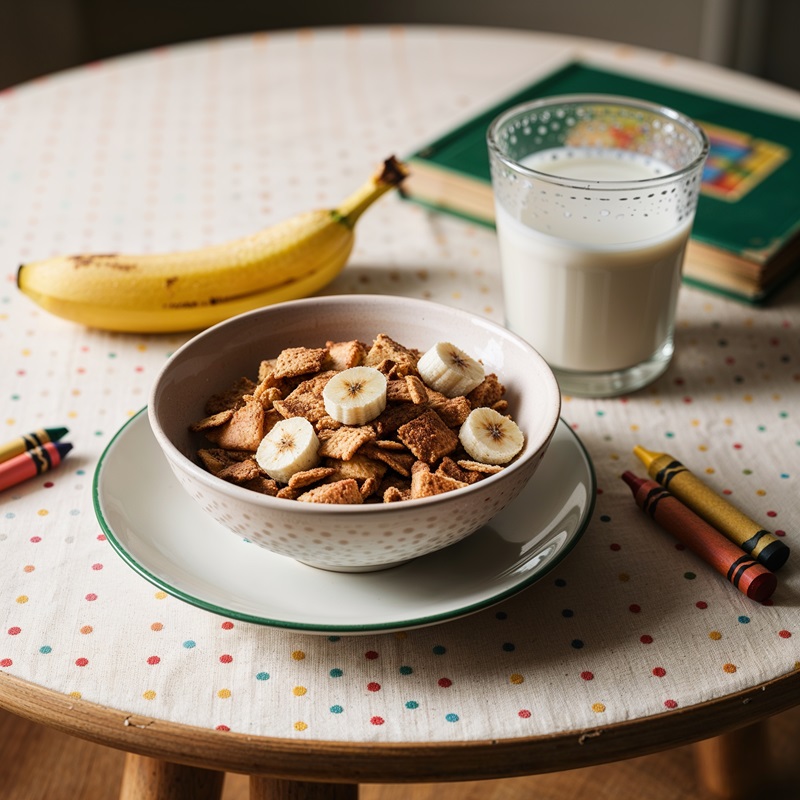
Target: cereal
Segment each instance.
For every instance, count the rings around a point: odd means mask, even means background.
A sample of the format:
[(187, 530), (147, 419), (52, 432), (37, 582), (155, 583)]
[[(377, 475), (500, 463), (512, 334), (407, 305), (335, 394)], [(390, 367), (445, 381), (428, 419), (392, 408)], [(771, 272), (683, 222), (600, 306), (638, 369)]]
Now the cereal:
[(436, 411), (430, 410), (400, 427), (397, 432), (398, 437), (418, 459), (428, 464), (432, 464), (455, 450), (458, 444), (458, 435), (446, 425)]
[[(465, 451), (457, 433), (473, 409), (486, 406), (507, 414), (505, 388), (494, 373), (486, 375), (483, 382), (465, 396), (447, 397), (424, 383), (416, 366), (421, 352), (398, 343), (382, 332), (372, 342), (328, 340), (322, 348), (292, 347), (254, 363), (258, 380), (242, 377), (225, 390), (209, 397), (204, 406), (205, 416), (190, 426), (192, 432), (205, 437), (214, 446), (201, 446), (197, 452), (198, 463), (215, 476), (259, 493), (300, 502), (331, 504), (392, 503), (428, 497), (466, 487), (504, 469), (477, 461)], [(362, 425), (345, 425), (326, 413), (322, 392), (329, 380), (339, 372), (361, 366), (372, 366), (387, 377), (387, 405), (377, 417)], [(270, 478), (254, 457), (263, 438), (279, 420), (302, 416), (311, 423), (319, 441), (319, 465), (294, 472), (286, 485)]]
[(266, 427), (265, 410), (261, 402), (249, 395), (249, 399), (242, 406), (238, 407), (228, 419), (218, 426), (205, 428), (204, 432), (207, 438), (222, 448), (230, 449), (251, 450), (255, 451), (267, 431)]
[(317, 348), (311, 349), (302, 347), (284, 349), (276, 359), (274, 376), (279, 378), (300, 376), (319, 372), (328, 354), (327, 348)]
[(371, 440), (375, 439), (376, 434), (372, 428), (364, 426), (356, 427), (342, 426), (336, 430), (332, 431), (329, 437), (325, 439), (319, 451), (320, 456), (346, 460), (352, 459), (361, 446)]
[(403, 376), (410, 374), (417, 374), (416, 366), (420, 353), (407, 348), (393, 340), (385, 334), (379, 334), (374, 341), (365, 359), (366, 366), (377, 366), (388, 360), (394, 362), (396, 375)]
[(429, 466), (422, 462), (417, 462), (412, 472), (411, 487), (411, 499), (428, 497), (468, 486), (468, 484), (440, 474), (431, 472)]
[(297, 499), (301, 502), (307, 502), (337, 504), (358, 504), (363, 502), (363, 497), (355, 480), (350, 478), (318, 486), (300, 495)]
[(367, 346), (363, 343), (356, 340), (346, 342), (336, 342), (328, 341), (326, 345), (328, 352), (328, 360), (326, 364), (329, 369), (340, 371), (362, 365), (367, 353)]

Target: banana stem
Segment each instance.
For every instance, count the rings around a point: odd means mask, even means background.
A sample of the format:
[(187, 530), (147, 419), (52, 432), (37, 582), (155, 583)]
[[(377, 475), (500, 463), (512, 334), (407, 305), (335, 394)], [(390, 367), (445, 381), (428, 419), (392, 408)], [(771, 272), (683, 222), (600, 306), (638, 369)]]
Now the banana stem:
[(353, 228), (356, 222), (361, 215), (369, 206), (390, 189), (400, 184), (408, 173), (407, 167), (393, 156), (384, 162), (380, 171), (342, 203), (333, 213), (334, 217), (348, 227)]

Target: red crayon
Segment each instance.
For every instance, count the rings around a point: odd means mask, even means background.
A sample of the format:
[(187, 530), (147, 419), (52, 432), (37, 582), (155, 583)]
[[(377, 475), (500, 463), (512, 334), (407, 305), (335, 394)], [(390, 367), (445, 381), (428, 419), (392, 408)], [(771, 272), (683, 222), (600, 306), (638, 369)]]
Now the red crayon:
[(61, 442), (49, 442), (41, 446), (31, 449), (4, 462), (0, 463), (0, 491), (4, 490), (57, 467), (63, 460), (72, 448), (72, 444)]
[(639, 507), (665, 529), (749, 597), (759, 602), (767, 600), (776, 589), (777, 581), (775, 575), (738, 547), (683, 504), (659, 483), (639, 477), (627, 470), (621, 477), (630, 488)]

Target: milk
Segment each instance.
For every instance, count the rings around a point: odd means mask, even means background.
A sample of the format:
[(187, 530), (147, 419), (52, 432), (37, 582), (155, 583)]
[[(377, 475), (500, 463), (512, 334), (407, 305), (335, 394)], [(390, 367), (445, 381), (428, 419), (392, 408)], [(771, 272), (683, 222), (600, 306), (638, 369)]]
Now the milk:
[[(530, 342), (555, 369), (588, 372), (620, 371), (646, 361), (671, 338), (683, 256), (691, 225), (691, 215), (683, 214), (678, 196), (636, 182), (670, 174), (672, 170), (661, 162), (636, 153), (560, 148), (537, 153), (521, 163), (526, 167), (567, 179), (564, 186), (533, 183), (526, 202), (513, 215), (497, 200), (496, 221), (502, 266), (507, 326)], [(592, 181), (622, 182), (601, 193)], [(585, 181), (585, 187), (576, 187), (576, 180)]]

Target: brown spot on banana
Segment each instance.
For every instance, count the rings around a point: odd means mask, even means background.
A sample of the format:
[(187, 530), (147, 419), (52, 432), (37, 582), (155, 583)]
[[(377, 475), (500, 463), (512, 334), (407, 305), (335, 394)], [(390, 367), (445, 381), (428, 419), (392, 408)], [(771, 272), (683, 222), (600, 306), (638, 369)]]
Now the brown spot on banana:
[(120, 254), (116, 253), (108, 253), (104, 254), (81, 254), (68, 256), (74, 267), (79, 268), (95, 266), (95, 262), (103, 261), (102, 266), (108, 268), (126, 272), (134, 271), (140, 267), (137, 263), (128, 263), (117, 260)]

